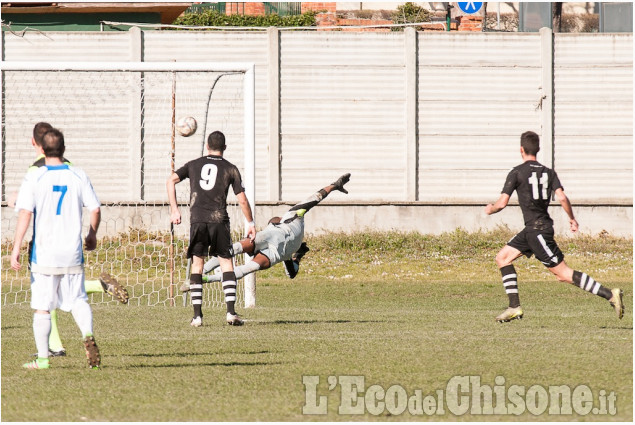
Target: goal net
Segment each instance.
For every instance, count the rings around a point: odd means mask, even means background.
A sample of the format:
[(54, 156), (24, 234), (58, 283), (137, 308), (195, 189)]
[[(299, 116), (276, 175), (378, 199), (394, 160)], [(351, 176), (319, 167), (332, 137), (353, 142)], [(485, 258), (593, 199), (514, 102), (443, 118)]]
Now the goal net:
[[(172, 171), (206, 152), (206, 136), (218, 129), (225, 134), (228, 147), (224, 156), (240, 169), (248, 200), (254, 209), (254, 66), (248, 63), (116, 62), (56, 63), (52, 62), (2, 62), (2, 305), (30, 302), (30, 281), (26, 243), (21, 251), (23, 268), (18, 273), (10, 268), (10, 256), (18, 216), (10, 205), (30, 164), (36, 159), (35, 151), (30, 142), (34, 125), (44, 120), (64, 132), (66, 144), (65, 158), (86, 171), (102, 204), (102, 218), (96, 251), (84, 252), (86, 280), (96, 280), (102, 272), (109, 273), (129, 290), (131, 305), (175, 305), (187, 300), (178, 289), (189, 275), (186, 251), (189, 241), (189, 180), (177, 184), (177, 198), (182, 216), (181, 225), (171, 226), (165, 183)], [(233, 241), (244, 237), (245, 220), (231, 190), (228, 200)], [(252, 274), (238, 286), (238, 302), (247, 307), (255, 306), (255, 278)], [(204, 306), (224, 306), (221, 283), (209, 283), (204, 286)], [(198, 127), (193, 135), (184, 138), (175, 131), (175, 122), (188, 115), (196, 119)], [(96, 293), (89, 296), (93, 303), (115, 302), (108, 294)], [(88, 226), (88, 214), (84, 214), (84, 227)]]

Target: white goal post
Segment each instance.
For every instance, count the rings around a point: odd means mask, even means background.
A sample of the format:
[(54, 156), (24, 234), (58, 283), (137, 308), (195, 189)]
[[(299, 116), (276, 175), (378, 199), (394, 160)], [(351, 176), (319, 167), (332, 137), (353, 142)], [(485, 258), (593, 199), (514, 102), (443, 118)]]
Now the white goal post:
[[(141, 76), (148, 75), (155, 73), (176, 74), (180, 73), (189, 75), (190, 81), (196, 78), (197, 73), (215, 73), (219, 75), (209, 89), (209, 96), (211, 100), (213, 87), (220, 76), (232, 74), (242, 74), (242, 81), (241, 96), (236, 95), (236, 99), (242, 98), (242, 109), (243, 165), (242, 175), (246, 195), (255, 217), (255, 68), (254, 63), (242, 62), (227, 62), (223, 63), (203, 62), (131, 62), (124, 61), (93, 62), (29, 61), (0, 61), (0, 69), (2, 73), (2, 101), (3, 173), (3, 201), (7, 200), (9, 191), (6, 180), (7, 175), (11, 175), (13, 170), (7, 168), (7, 163), (11, 164), (14, 159), (13, 153), (10, 154), (8, 139), (19, 137), (23, 147), (27, 142), (27, 131), (23, 129), (11, 135), (7, 128), (16, 117), (21, 117), (19, 108), (28, 108), (24, 106), (16, 107), (14, 112), (6, 112), (12, 108), (10, 92), (14, 89), (8, 89), (7, 74), (16, 71), (16, 85), (22, 84), (23, 72), (94, 73), (134, 73)], [(255, 276), (252, 274), (244, 278), (244, 307), (255, 307)], [(145, 122), (150, 119), (148, 111), (142, 111), (137, 119), (142, 133), (145, 129)], [(174, 112), (172, 118), (172, 170), (174, 167)], [(7, 227), (3, 218), (3, 239), (13, 236), (7, 232)], [(52, 108), (64, 106), (65, 98), (59, 98), (59, 105), (53, 104), (48, 106)], [(143, 92), (149, 83), (141, 77), (142, 82), (138, 84)], [(24, 124), (31, 129), (36, 122), (29, 122)], [(14, 157), (23, 157), (30, 154), (21, 152)], [(36, 95), (40, 87), (30, 87)], [(3, 303), (7, 303), (5, 295), (5, 289), (3, 286)], [(68, 156), (78, 155), (77, 152), (68, 151)], [(140, 192), (144, 192), (143, 183), (139, 182)], [(128, 162), (133, 163), (139, 158), (129, 158)], [(201, 122), (199, 122), (199, 132), (205, 131), (206, 127), (201, 129)], [(3, 272), (3, 281), (7, 280), (7, 272)], [(172, 107), (174, 110), (174, 92), (172, 92)], [(232, 121), (232, 117), (225, 117), (226, 122)], [(129, 199), (121, 199), (122, 202), (127, 203)], [(137, 174), (132, 179), (140, 180)], [(110, 103), (116, 103), (119, 99), (115, 99)], [(167, 205), (167, 196), (163, 206)], [(144, 146), (138, 148), (143, 152)], [(161, 205), (155, 200), (157, 207)], [(17, 292), (25, 292), (22, 288)], [(170, 304), (174, 304), (173, 296)], [(55, 127), (57, 122), (51, 122)], [(125, 87), (118, 90), (125, 91)], [(137, 199), (144, 200), (143, 196)], [(164, 224), (169, 227), (169, 222)], [(103, 84), (107, 87), (107, 81)], [(203, 138), (208, 134), (202, 134)], [(146, 141), (142, 140), (141, 145)], [(22, 178), (23, 173), (18, 177)], [(37, 103), (37, 98), (33, 102)]]

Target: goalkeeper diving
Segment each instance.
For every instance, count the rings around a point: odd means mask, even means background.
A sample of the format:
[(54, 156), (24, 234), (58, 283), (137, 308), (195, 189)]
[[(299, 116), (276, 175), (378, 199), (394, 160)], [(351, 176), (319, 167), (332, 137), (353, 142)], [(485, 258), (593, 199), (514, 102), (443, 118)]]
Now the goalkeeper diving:
[[(268, 225), (262, 230), (257, 232), (254, 240), (247, 238), (233, 244), (233, 256), (244, 253), (254, 256), (246, 264), (235, 267), (236, 280), (256, 271), (267, 269), (276, 264), (282, 262), (288, 277), (292, 279), (298, 274), (300, 260), (309, 250), (304, 240), (304, 217), (309, 210), (317, 205), (334, 190), (349, 194), (344, 186), (350, 179), (350, 172), (343, 175), (335, 182), (321, 189), (305, 200), (293, 206), (281, 217), (274, 217), (270, 219)], [(203, 282), (209, 282), (220, 281), (222, 276), (210, 273), (220, 266), (217, 258), (213, 256), (203, 267)], [(180, 289), (182, 293), (190, 290), (189, 282), (185, 282)]]

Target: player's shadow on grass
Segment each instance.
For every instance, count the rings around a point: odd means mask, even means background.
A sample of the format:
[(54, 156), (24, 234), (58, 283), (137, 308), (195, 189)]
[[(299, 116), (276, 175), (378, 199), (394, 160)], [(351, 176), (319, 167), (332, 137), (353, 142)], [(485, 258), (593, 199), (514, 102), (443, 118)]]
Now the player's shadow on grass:
[(264, 366), (281, 365), (286, 363), (284, 362), (238, 362), (234, 361), (232, 362), (220, 362), (198, 363), (193, 363), (181, 364), (173, 363), (154, 365), (145, 364), (129, 365), (125, 367), (125, 369), (142, 368), (176, 368), (199, 367), (209, 366), (210, 367), (241, 367), (248, 366), (246, 367), (257, 366)]
[(25, 326), (2, 326), (0, 329), (0, 331), (3, 331), (15, 329), (25, 329), (33, 327), (29, 325)]
[(291, 324), (336, 324), (359, 323), (380, 323), (383, 321), (375, 320), (347, 320), (341, 319), (343, 320), (278, 320), (257, 322), (255, 323), (262, 324), (278, 324), (282, 325)]
[(260, 351), (252, 351), (236, 352), (232, 351), (231, 353), (227, 352), (203, 353), (194, 353), (190, 352), (186, 353), (143, 353), (125, 354), (121, 354), (122, 356), (139, 357), (186, 357), (201, 356), (224, 355), (222, 354), (245, 355), (268, 354), (272, 352), (266, 350), (262, 350)]
[(633, 326), (621, 326), (615, 325), (613, 326), (607, 325), (603, 326), (600, 326), (600, 329), (614, 329), (629, 330), (633, 331)]

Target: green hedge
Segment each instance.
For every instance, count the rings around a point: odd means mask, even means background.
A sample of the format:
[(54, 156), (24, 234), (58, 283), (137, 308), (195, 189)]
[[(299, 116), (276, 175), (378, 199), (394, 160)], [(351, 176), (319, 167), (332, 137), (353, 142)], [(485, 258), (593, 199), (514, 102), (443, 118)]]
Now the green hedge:
[[(398, 6), (396, 11), (392, 15), (393, 24), (401, 24), (425, 22), (431, 22), (431, 12), (416, 4), (411, 2), (406, 2), (405, 4)], [(403, 31), (404, 27), (393, 27), (391, 31)]]
[(202, 26), (253, 27), (268, 27), (272, 26), (279, 27), (297, 27), (316, 26), (315, 17), (316, 13), (312, 11), (298, 15), (282, 17), (276, 14), (272, 14), (263, 16), (235, 15), (226, 15), (213, 10), (208, 10), (201, 13), (188, 13), (176, 19), (172, 24), (177, 25)]

